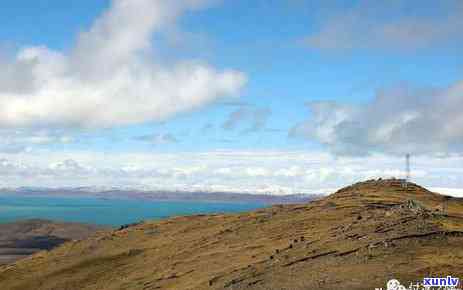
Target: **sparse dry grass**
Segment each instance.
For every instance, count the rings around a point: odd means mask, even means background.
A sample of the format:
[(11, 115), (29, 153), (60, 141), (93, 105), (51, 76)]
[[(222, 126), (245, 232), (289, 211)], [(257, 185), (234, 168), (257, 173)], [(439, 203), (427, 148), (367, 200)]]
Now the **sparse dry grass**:
[[(435, 210), (441, 207), (443, 197), (414, 185), (405, 191), (395, 181), (369, 182), (352, 186), (329, 197), (309, 204), (280, 206), (243, 214), (180, 217), (154, 222), (148, 222), (119, 231), (103, 233), (81, 242), (70, 242), (50, 252), (44, 252), (10, 266), (0, 269), (0, 290), (99, 289), (287, 289), (372, 289), (383, 286), (388, 279), (394, 277), (405, 281), (417, 281), (429, 274), (453, 275), (461, 277), (463, 273), (463, 215), (463, 201), (455, 199), (450, 200), (446, 216)], [(408, 200), (414, 200), (418, 208), (407, 208)]]

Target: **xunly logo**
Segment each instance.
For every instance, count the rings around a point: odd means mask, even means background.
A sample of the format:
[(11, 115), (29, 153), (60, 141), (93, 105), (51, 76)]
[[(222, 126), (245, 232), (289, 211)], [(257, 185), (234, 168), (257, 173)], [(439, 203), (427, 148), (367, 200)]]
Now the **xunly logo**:
[[(434, 289), (459, 290), (463, 290), (463, 289), (457, 288), (460, 282), (460, 278), (455, 278), (451, 276), (447, 276), (446, 278), (424, 278), (422, 284), (421, 282), (415, 283), (410, 283), (409, 287), (406, 287), (401, 284), (399, 280), (395, 279), (389, 280), (387, 283), (387, 290), (430, 290)], [(376, 288), (376, 290), (383, 290), (383, 288)]]
[(423, 286), (426, 287), (454, 287), (458, 286), (459, 282), (459, 278), (453, 278), (452, 276), (448, 276), (445, 278), (424, 278), (423, 281)]

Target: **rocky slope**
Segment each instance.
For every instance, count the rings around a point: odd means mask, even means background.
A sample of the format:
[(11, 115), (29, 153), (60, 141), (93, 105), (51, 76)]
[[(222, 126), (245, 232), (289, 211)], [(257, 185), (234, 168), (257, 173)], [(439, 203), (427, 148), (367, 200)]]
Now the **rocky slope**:
[(347, 187), (326, 198), (306, 204), (278, 206), (244, 214), (179, 217), (155, 222), (147, 222), (117, 231), (101, 233), (83, 241), (67, 243), (49, 252), (43, 252), (0, 269), (0, 288), (9, 290), (46, 289), (280, 289), (373, 289), (384, 286), (388, 279), (397, 278), (404, 283), (421, 280), (426, 276), (463, 276), (463, 201), (434, 194), (412, 183), (406, 190), (398, 180), (374, 180)]

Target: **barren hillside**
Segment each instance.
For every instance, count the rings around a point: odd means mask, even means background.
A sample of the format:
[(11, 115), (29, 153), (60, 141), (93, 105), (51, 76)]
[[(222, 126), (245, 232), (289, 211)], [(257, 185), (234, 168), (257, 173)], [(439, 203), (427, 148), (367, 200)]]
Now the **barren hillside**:
[(13, 290), (42, 289), (229, 289), (373, 289), (385, 286), (387, 279), (396, 278), (404, 282), (421, 280), (425, 276), (451, 275), (463, 277), (463, 200), (436, 195), (412, 183), (406, 190), (397, 180), (379, 180), (356, 184), (341, 190), (326, 198), (306, 204), (278, 206), (242, 214), (191, 216), (144, 223), (117, 231), (101, 233), (83, 241), (67, 243), (49, 252), (43, 252), (0, 269), (1, 289)]

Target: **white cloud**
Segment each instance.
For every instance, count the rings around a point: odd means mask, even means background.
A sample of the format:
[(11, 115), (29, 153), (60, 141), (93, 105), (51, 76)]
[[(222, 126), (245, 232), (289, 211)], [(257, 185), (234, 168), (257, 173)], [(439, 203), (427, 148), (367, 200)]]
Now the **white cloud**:
[(375, 98), (363, 105), (345, 105), (334, 102), (315, 102), (308, 105), (312, 115), (308, 120), (297, 125), (289, 132), (293, 136), (302, 136), (311, 140), (315, 139), (328, 147), (332, 152), (342, 155), (366, 155), (377, 152), (403, 155), (407, 153), (418, 154), (461, 154), (463, 149), (463, 118), (459, 110), (463, 107), (463, 82), (458, 82), (447, 88), (417, 89), (402, 85), (377, 92)]
[[(30, 153), (16, 154), (0, 154), (0, 174), (5, 177), (0, 182), (0, 187), (35, 186), (64, 187), (72, 186), (123, 187), (175, 190), (209, 190), (280, 194), (299, 193), (331, 193), (337, 189), (355, 182), (371, 178), (404, 177), (404, 159), (385, 155), (375, 155), (360, 158), (338, 157), (319, 152), (263, 151), (213, 151), (209, 152), (172, 154), (168, 153), (130, 153), (108, 154), (93, 152), (61, 152), (35, 151)], [(463, 157), (455, 156), (443, 158), (421, 156), (412, 158), (412, 176), (414, 181), (425, 186), (436, 188), (463, 189), (463, 171), (459, 166), (463, 161)]]
[(110, 8), (94, 22), (91, 28), (78, 36), (75, 46), (67, 53), (52, 50), (46, 47), (26, 47), (20, 50), (14, 59), (0, 56), (0, 126), (7, 127), (70, 127), (107, 127), (152, 121), (163, 120), (177, 113), (194, 109), (214, 101), (222, 97), (238, 95), (247, 78), (241, 73), (233, 70), (219, 71), (209, 65), (194, 61), (184, 61), (166, 65), (156, 59), (153, 53), (152, 38), (154, 34), (162, 32), (185, 12), (206, 7), (212, 1), (200, 0), (174, 0), (170, 1), (152, 0), (113, 0)]
[(305, 43), (311, 47), (323, 50), (331, 50), (335, 51), (357, 49), (373, 49), (399, 51), (417, 51), (417, 50), (461, 43), (461, 32), (463, 28), (463, 7), (460, 1), (453, 0), (429, 1), (424, 6), (419, 2), (402, 0), (390, 1), (368, 1), (364, 0), (356, 2), (351, 8), (342, 7), (339, 11), (323, 17), (318, 29), (306, 38)]
[(301, 167), (297, 166), (292, 166), (289, 168), (283, 168), (278, 170), (273, 174), (277, 177), (285, 177), (289, 178), (294, 177), (300, 177), (304, 175), (305, 173), (303, 169)]
[(438, 187), (434, 187), (429, 189), (432, 191), (447, 195), (452, 196), (463, 198), (463, 189), (461, 188), (447, 188), (443, 187), (443, 188)]
[(244, 174), (250, 177), (264, 177), (269, 175), (270, 173), (266, 168), (258, 167), (249, 167), (251, 168), (246, 168), (244, 172), (246, 173)]

